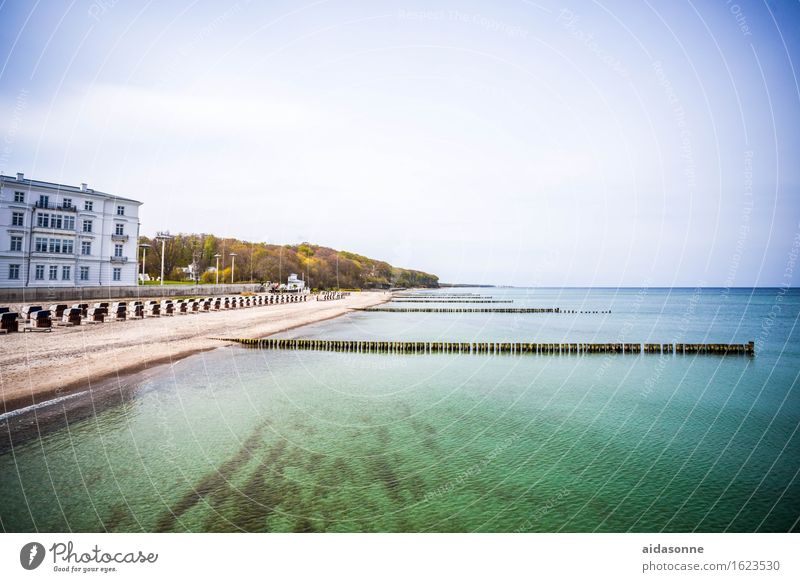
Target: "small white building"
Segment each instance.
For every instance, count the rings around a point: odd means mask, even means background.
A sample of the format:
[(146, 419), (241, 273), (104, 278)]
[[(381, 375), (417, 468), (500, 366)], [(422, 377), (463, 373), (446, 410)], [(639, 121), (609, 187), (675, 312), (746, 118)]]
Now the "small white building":
[(289, 275), (285, 289), (288, 291), (302, 292), (305, 288), (305, 282), (301, 279), (298, 278), (297, 274), (293, 273)]
[(55, 287), (136, 285), (138, 268), (139, 209), (141, 202), (93, 190), (82, 184), (78, 187), (36, 180), (26, 179), (21, 172), (15, 177), (0, 175), (0, 287)]

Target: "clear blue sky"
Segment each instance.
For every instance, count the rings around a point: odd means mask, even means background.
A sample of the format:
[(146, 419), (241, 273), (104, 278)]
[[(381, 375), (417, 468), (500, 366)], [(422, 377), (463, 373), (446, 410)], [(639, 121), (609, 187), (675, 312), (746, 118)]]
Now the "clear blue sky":
[(0, 172), (93, 187), (144, 201), (141, 231), (206, 232), (266, 242), (293, 243), (306, 240), (437, 273), (444, 281), (536, 285), (797, 285), (792, 249), (800, 229), (800, 2), (605, 2), (505, 1), (136, 2), (127, 0), (43, 2), (0, 0)]

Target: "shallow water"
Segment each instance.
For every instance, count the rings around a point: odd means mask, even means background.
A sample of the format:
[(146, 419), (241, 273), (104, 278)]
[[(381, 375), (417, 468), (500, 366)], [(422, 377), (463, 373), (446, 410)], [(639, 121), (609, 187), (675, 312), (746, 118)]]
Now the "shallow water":
[(147, 377), (137, 376), (92, 398), (71, 399), (1, 420), (5, 443), (0, 454), (0, 522), (6, 531), (788, 531), (799, 528), (800, 400), (798, 396), (800, 292), (775, 289), (746, 290), (472, 289), (465, 291), (514, 300), (496, 307), (557, 307), (588, 311), (612, 310), (610, 314), (499, 314), (357, 313), (283, 334), (292, 337), (455, 341), (756, 342), (757, 357), (627, 355), (541, 356), (399, 355), (255, 350), (234, 346), (190, 357)]

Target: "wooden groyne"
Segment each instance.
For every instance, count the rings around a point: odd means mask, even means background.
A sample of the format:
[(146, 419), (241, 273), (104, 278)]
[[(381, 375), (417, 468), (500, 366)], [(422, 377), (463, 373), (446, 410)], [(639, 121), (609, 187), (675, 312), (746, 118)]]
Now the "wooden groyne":
[(392, 299), (392, 302), (403, 303), (477, 303), (513, 303), (513, 300), (478, 299)]
[(440, 298), (444, 299), (459, 298), (471, 299), (486, 298), (492, 298), (493, 296), (489, 295), (467, 294), (393, 294), (393, 297), (398, 298), (430, 298), (435, 299)]
[(323, 351), (362, 353), (408, 354), (432, 354), (447, 353), (451, 354), (522, 355), (534, 354), (550, 355), (561, 354), (568, 355), (591, 354), (656, 354), (755, 355), (753, 341), (746, 344), (692, 344), (680, 343), (674, 344), (644, 343), (539, 343), (517, 342), (436, 342), (386, 341), (260, 338), (211, 338), (219, 340), (234, 342), (247, 346), (265, 349)]
[(456, 308), (403, 308), (381, 307), (373, 307), (369, 308), (359, 308), (358, 311), (375, 312), (410, 313), (415, 312), (420, 313), (546, 313), (569, 314), (610, 314), (611, 310), (564, 310), (560, 308)]

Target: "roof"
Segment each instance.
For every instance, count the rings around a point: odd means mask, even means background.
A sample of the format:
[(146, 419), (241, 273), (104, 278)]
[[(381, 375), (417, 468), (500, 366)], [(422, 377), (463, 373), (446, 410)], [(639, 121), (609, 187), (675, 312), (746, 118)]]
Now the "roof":
[(24, 179), (18, 181), (16, 177), (0, 175), (0, 181), (4, 182), (8, 182), (19, 185), (24, 185), (36, 187), (56, 189), (56, 190), (66, 192), (83, 195), (87, 194), (108, 197), (113, 199), (142, 205), (143, 203), (139, 201), (88, 188), (84, 191), (79, 187), (38, 180)]

